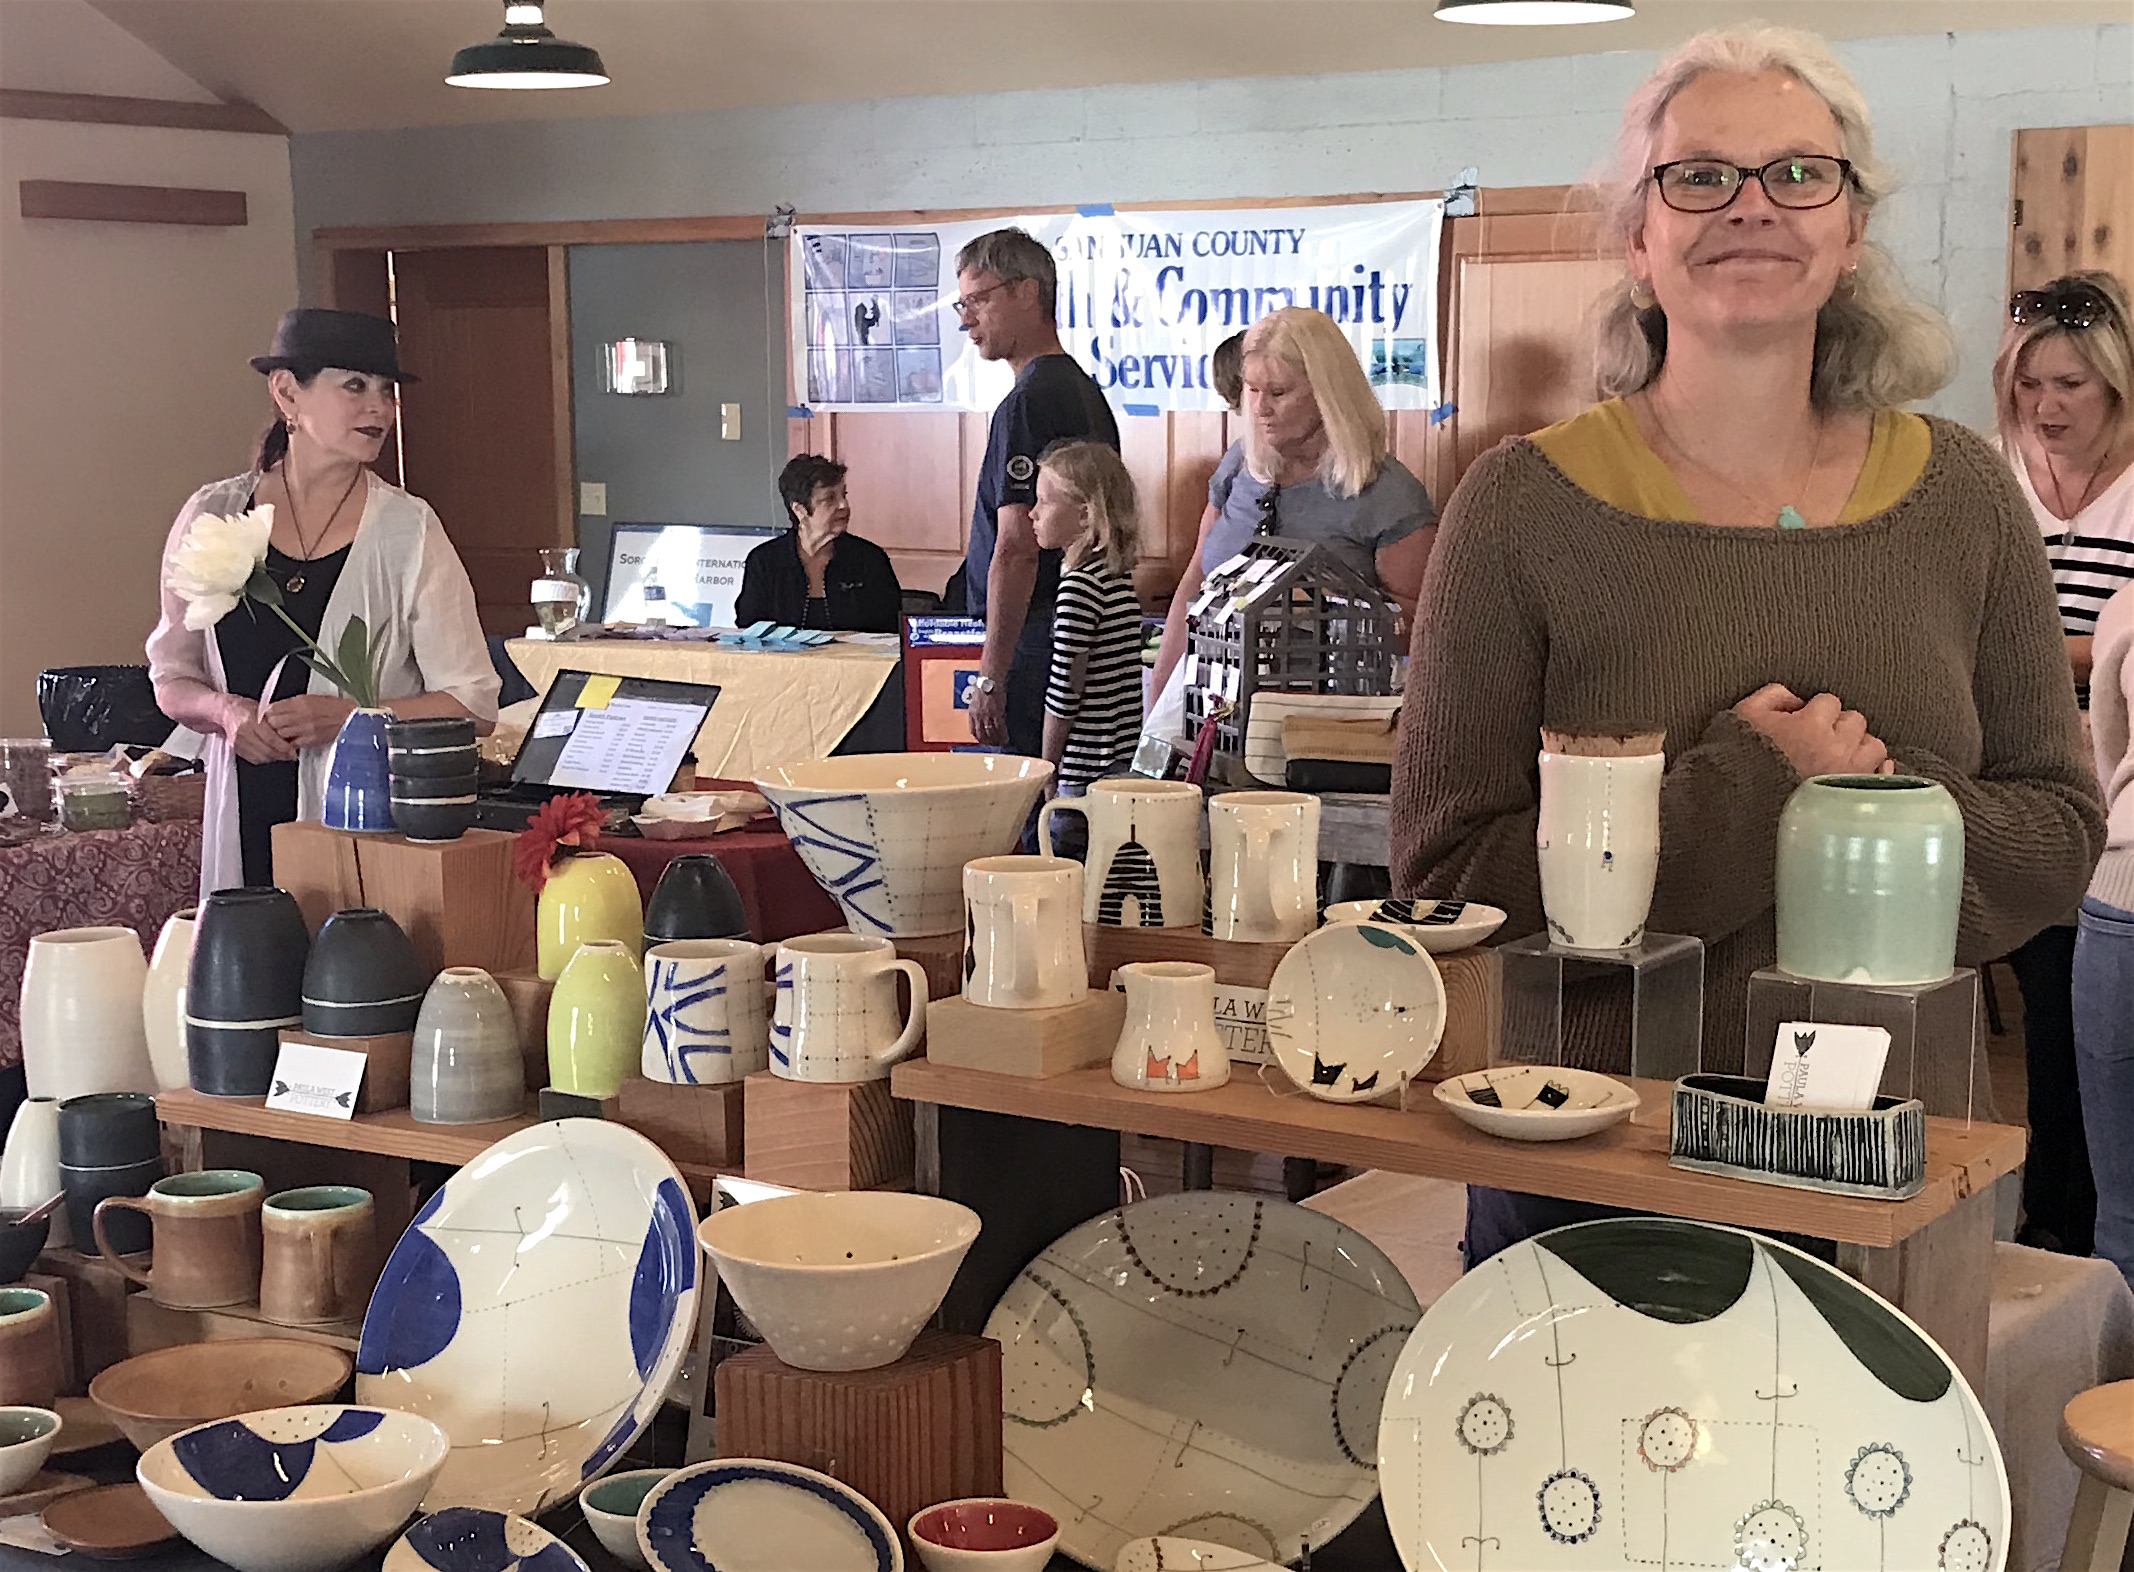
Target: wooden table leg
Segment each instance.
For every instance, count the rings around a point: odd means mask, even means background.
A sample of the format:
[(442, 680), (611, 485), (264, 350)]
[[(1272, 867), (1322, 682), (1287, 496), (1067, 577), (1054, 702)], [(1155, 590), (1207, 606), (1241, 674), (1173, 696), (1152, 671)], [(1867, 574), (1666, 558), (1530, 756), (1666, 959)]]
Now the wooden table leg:
[(1838, 1245), (1838, 1264), (1842, 1270), (1904, 1311), (1942, 1347), (1978, 1394), (1984, 1393), (1993, 1262), (1993, 1207), (1991, 1188), (1965, 1198), (1952, 1210), (1894, 1247)]
[(1183, 1145), (1181, 1164), (1181, 1188), (1187, 1191), (1204, 1191), (1213, 1189), (1214, 1147), (1205, 1144), (1188, 1142)]

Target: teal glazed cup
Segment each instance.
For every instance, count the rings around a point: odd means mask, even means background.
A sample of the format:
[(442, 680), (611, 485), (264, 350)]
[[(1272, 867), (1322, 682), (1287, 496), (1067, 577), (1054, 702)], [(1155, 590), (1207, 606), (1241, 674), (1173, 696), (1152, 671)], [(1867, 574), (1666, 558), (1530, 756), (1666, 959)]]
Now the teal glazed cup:
[(1801, 978), (1851, 984), (1910, 986), (1942, 982), (1953, 972), (1965, 858), (1961, 812), (1946, 788), (1926, 779), (1899, 775), (1832, 775), (1810, 778), (1796, 790), (1780, 816), (1776, 861), (1777, 965)]

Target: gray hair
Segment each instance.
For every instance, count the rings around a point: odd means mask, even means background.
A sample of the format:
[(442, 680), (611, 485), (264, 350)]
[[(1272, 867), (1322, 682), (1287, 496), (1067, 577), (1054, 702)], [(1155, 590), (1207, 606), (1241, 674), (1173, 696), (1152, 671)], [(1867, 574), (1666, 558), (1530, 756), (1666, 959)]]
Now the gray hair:
[[(1673, 98), (1692, 81), (1710, 72), (1741, 74), (1784, 72), (1800, 81), (1822, 101), (1838, 125), (1840, 153), (1853, 164), (1854, 180), (1847, 197), (1863, 222), (1893, 186), (1874, 156), (1867, 106), (1856, 84), (1820, 37), (1770, 25), (1697, 34), (1662, 61), (1626, 104), (1618, 139), (1614, 178), (1599, 190), (1606, 235), (1619, 251), (1642, 230), (1648, 180), (1662, 121)], [(1940, 313), (1910, 297), (1889, 255), (1867, 242), (1848, 286), (1842, 285), (1818, 313), (1811, 385), (1811, 403), (1822, 411), (1879, 410), (1926, 398), (1949, 382), (1955, 357), (1952, 335)], [(1639, 306), (1632, 298), (1633, 281), (1626, 277), (1598, 303), (1594, 374), (1602, 397), (1623, 396), (1651, 385), (1664, 363), (1668, 324), (1658, 304)]]
[(1057, 276), (1054, 260), (1048, 249), (1022, 228), (1012, 227), (987, 232), (966, 243), (956, 255), (956, 272), (988, 272), (1006, 284), (1032, 278), (1039, 283), (1040, 304), (1048, 320), (1056, 315)]

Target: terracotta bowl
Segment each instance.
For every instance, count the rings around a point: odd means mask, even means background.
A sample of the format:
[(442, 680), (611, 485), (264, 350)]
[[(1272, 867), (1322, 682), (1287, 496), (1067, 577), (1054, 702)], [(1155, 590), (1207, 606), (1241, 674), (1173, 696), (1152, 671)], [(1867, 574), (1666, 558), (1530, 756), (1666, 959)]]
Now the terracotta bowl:
[(996, 1497), (949, 1501), (925, 1509), (911, 1517), (906, 1530), (922, 1564), (931, 1572), (1040, 1572), (1048, 1564), (1061, 1529), (1053, 1515), (1034, 1505)]
[(138, 1356), (107, 1368), (90, 1383), (89, 1396), (141, 1452), (181, 1431), (206, 1422), (270, 1408), (315, 1404), (331, 1400), (349, 1379), (354, 1363), (349, 1353), (325, 1344), (285, 1339), (241, 1339), (175, 1346)]

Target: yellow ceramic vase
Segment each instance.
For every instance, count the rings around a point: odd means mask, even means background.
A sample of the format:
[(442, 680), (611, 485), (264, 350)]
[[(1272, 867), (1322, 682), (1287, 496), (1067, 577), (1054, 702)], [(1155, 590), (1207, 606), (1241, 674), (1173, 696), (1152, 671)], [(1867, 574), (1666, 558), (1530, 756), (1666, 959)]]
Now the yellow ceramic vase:
[(554, 987), (548, 1018), (550, 1084), (559, 1090), (594, 1097), (612, 1096), (639, 1070), (646, 1010), (645, 982), (633, 950), (619, 941), (602, 939), (582, 945), (564, 968)]
[(553, 867), (538, 899), (538, 974), (544, 979), (557, 981), (581, 944), (604, 939), (624, 943), (633, 959), (640, 957), (643, 939), (643, 904), (634, 876), (621, 860), (609, 854), (564, 854)]

